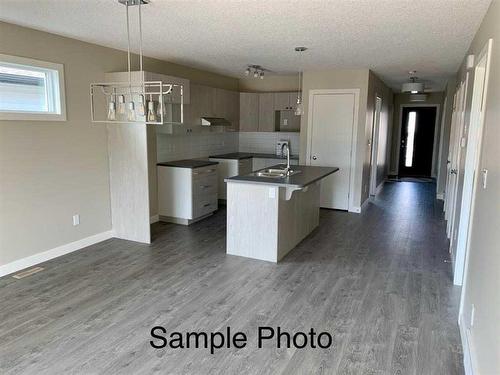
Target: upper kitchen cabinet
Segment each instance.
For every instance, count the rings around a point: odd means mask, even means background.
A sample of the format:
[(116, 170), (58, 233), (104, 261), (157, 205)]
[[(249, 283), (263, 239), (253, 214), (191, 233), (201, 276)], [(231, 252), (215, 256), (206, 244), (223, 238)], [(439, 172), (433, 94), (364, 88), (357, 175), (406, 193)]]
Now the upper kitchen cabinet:
[(240, 93), (240, 120), (239, 127), (241, 132), (255, 132), (259, 131), (259, 93)]
[(187, 123), (190, 125), (197, 125), (201, 126), (201, 117), (215, 117), (215, 105), (216, 89), (211, 87), (195, 84), (191, 84), (191, 99), (187, 119), (188, 119)]
[(235, 91), (220, 89), (217, 88), (215, 91), (215, 117), (226, 118), (232, 125), (227, 129), (233, 131), (237, 131), (239, 127), (239, 93)]
[(275, 132), (275, 122), (274, 99), (274, 93), (259, 93), (259, 108), (258, 131), (261, 132)]
[(274, 93), (274, 110), (280, 111), (281, 110), (295, 110), (296, 106), (297, 94), (297, 92), (277, 92), (279, 93)]

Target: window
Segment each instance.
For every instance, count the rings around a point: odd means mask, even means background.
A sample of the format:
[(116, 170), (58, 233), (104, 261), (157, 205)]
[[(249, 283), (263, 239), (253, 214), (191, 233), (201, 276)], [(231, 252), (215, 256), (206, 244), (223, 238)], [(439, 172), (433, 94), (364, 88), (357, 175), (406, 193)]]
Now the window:
[(410, 112), (409, 114), (407, 128), (406, 150), (405, 157), (405, 167), (413, 167), (414, 142), (415, 138), (416, 122), (416, 112)]
[(59, 64), (0, 54), (0, 120), (23, 120), (66, 121), (64, 87), (64, 77), (63, 66)]

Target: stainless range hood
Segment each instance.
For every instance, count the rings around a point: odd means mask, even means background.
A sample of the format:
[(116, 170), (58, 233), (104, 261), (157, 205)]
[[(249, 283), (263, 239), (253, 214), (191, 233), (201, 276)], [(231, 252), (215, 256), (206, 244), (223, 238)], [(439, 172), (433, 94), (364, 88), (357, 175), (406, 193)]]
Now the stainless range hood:
[(201, 117), (201, 125), (204, 126), (231, 126), (230, 122), (224, 118), (210, 117)]

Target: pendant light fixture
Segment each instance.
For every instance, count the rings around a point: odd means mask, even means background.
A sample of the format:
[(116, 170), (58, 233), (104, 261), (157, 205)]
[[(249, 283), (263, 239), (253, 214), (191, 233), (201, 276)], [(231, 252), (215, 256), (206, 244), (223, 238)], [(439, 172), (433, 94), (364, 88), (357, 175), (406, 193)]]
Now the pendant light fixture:
[[(94, 83), (90, 84), (91, 106), (91, 116), (92, 122), (101, 122), (156, 124), (160, 125), (166, 123), (183, 124), (183, 88), (182, 84), (165, 83), (161, 81), (145, 81), (143, 67), (142, 28), (142, 6), (147, 5), (150, 0), (118, 0), (118, 3), (125, 5), (126, 11), (127, 53), (128, 82)], [(130, 6), (137, 6), (138, 10), (139, 44), (139, 72), (138, 79), (134, 77), (135, 81), (132, 80), (131, 59), (130, 26), (129, 10)], [(175, 105), (180, 105), (180, 121), (175, 121), (170, 115), (171, 121), (165, 121), (165, 108), (164, 97), (172, 93), (175, 86), (176, 90), (176, 100)], [(104, 105), (106, 111), (103, 117), (100, 113)], [(149, 101), (145, 100), (148, 96)]]
[(295, 51), (299, 53), (299, 71), (298, 76), (299, 84), (299, 88), (297, 96), (296, 106), (295, 111), (295, 115), (300, 116), (303, 114), (302, 92), (302, 77), (303, 79), (302, 64), (301, 57), (303, 52), (307, 50), (307, 48), (305, 47), (297, 47), (296, 46)]
[(404, 83), (402, 86), (402, 93), (407, 93), (416, 94), (423, 93), (425, 88), (424, 83), (420, 82), (417, 82), (418, 78), (415, 74), (418, 73), (414, 70), (413, 70), (409, 72), (409, 82)]

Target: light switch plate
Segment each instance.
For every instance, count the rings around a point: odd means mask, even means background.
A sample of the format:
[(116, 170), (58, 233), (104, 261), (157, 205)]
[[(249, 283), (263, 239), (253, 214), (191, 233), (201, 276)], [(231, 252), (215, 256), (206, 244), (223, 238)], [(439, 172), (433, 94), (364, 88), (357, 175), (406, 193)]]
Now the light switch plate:
[(73, 226), (76, 226), (80, 224), (80, 219), (79, 214), (75, 214), (74, 216), (73, 214)]

